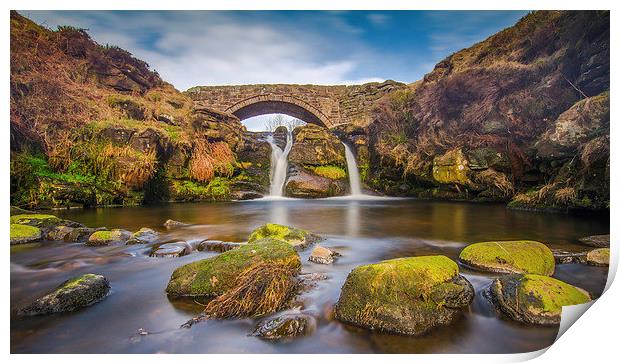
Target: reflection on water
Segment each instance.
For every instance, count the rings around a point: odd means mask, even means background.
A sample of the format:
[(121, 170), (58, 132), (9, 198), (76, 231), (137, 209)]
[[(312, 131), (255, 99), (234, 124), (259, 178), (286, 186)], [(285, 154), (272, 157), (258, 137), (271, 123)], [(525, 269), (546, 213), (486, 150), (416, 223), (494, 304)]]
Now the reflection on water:
[[(326, 236), (323, 245), (336, 249), (344, 255), (331, 266), (308, 263), (309, 251), (301, 252), (303, 272), (326, 272), (330, 277), (302, 297), (304, 311), (317, 316), (317, 328), (313, 335), (283, 343), (266, 342), (248, 335), (257, 323), (253, 320), (227, 320), (204, 322), (188, 330), (178, 326), (201, 310), (200, 302), (190, 300), (169, 300), (163, 292), (175, 267), (212, 256), (216, 253), (196, 252), (181, 258), (165, 259), (148, 257), (149, 246), (124, 246), (88, 248), (79, 244), (49, 243), (13, 248), (11, 256), (11, 305), (14, 309), (51, 289), (67, 278), (89, 272), (104, 274), (111, 281), (112, 293), (102, 302), (76, 313), (11, 320), (11, 352), (163, 353), (226, 352), (280, 353), (362, 353), (385, 352), (491, 353), (532, 351), (550, 345), (557, 331), (556, 327), (534, 327), (513, 322), (497, 314), (482, 294), (494, 276), (461, 268), (463, 274), (477, 290), (476, 298), (458, 321), (449, 327), (438, 329), (422, 337), (409, 337), (371, 332), (332, 321), (329, 313), (349, 272), (356, 266), (398, 257), (435, 254), (444, 254), (456, 260), (461, 249), (469, 243), (486, 240), (531, 239), (546, 242), (550, 247), (576, 251), (585, 249), (576, 243), (578, 237), (609, 232), (609, 216), (580, 217), (506, 210), (503, 205), (432, 202), (398, 199), (361, 199), (293, 200), (282, 199), (226, 203), (173, 204), (153, 207), (58, 211), (57, 215), (93, 226), (119, 227), (135, 230), (141, 227), (152, 227), (162, 232), (162, 240), (183, 239), (191, 243), (207, 238), (228, 241), (244, 241), (252, 230), (263, 223), (272, 222), (300, 227)], [(557, 266), (555, 277), (599, 295), (606, 281), (607, 269), (576, 264)], [(167, 218), (194, 224), (188, 227), (167, 231), (161, 225)], [(154, 334), (144, 336), (136, 335), (141, 328)]]

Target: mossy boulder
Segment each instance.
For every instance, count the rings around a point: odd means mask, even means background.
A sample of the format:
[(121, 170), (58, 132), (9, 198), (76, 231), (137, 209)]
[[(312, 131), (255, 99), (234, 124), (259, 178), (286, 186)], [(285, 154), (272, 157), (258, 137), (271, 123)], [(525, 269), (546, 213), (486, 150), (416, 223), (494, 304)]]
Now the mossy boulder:
[(555, 269), (555, 260), (552, 251), (545, 245), (539, 242), (533, 241), (499, 241), (495, 242), (484, 242), (472, 244), (462, 250), (459, 257), (460, 261), (473, 268), (484, 271), (499, 273), (520, 273), (525, 274), (529, 273), (549, 276), (553, 274)]
[(591, 265), (598, 266), (609, 266), (610, 254), (610, 248), (600, 248), (589, 251), (586, 256), (586, 262)]
[(11, 224), (19, 224), (33, 226), (40, 228), (50, 228), (58, 224), (63, 220), (53, 215), (45, 214), (20, 214), (18, 215), (14, 215), (10, 217)]
[(316, 172), (317, 170), (325, 172), (325, 170), (314, 168), (305, 168), (298, 165), (291, 165), (291, 169), (285, 187), (285, 194), (287, 197), (302, 198), (324, 198), (336, 196), (342, 196), (346, 194), (349, 188), (346, 179), (338, 178), (332, 178), (320, 175)]
[(582, 304), (591, 300), (590, 295), (582, 289), (550, 277), (531, 274), (524, 275), (509, 275), (494, 280), (490, 288), (491, 298), (498, 308), (509, 317), (514, 320), (527, 323), (545, 325), (556, 325), (560, 323), (562, 308), (564, 306)]
[(473, 299), (474, 292), (470, 283), (460, 275), (457, 263), (444, 256), (423, 256), (388, 260), (375, 264), (359, 266), (349, 274), (342, 289), (340, 297), (334, 308), (334, 317), (340, 321), (369, 329), (408, 335), (417, 335), (422, 334), (437, 326), (450, 324), (459, 315), (460, 309), (469, 305)]
[(579, 239), (579, 242), (588, 246), (599, 248), (609, 248), (610, 246), (610, 235), (608, 234), (606, 235), (596, 235), (585, 237)]
[(343, 145), (335, 134), (331, 133), (329, 129), (308, 123), (307, 125), (295, 128), (293, 132), (293, 138), (294, 142), (288, 157), (290, 163), (306, 166), (320, 166), (329, 165), (346, 166), (345, 150)]
[(110, 289), (109, 281), (103, 276), (94, 274), (85, 274), (85, 275), (65, 281), (51, 292), (35, 301), (26, 307), (19, 310), (19, 315), (41, 315), (73, 311), (93, 304), (104, 298), (108, 293)]
[(283, 225), (269, 223), (264, 225), (263, 225), (253, 231), (248, 238), (248, 243), (252, 243), (265, 238), (269, 238), (279, 240), (287, 243), (298, 250), (303, 250), (311, 244), (321, 239), (320, 237), (305, 230)]
[(94, 232), (89, 238), (85, 245), (88, 246), (104, 246), (116, 243), (125, 243), (131, 236), (131, 232), (126, 230), (118, 229), (114, 229), (112, 230), (102, 230)]
[(94, 232), (107, 229), (103, 228), (97, 228), (79, 227), (72, 230), (64, 236), (64, 242), (80, 242), (88, 239)]
[(10, 245), (18, 244), (22, 244), (32, 242), (40, 239), (42, 235), (41, 230), (37, 227), (26, 225), (20, 224), (16, 224), (10, 223)]
[(173, 273), (166, 289), (168, 296), (192, 296), (215, 297), (223, 294), (235, 286), (235, 278), (242, 272), (255, 264), (266, 263), (283, 264), (290, 267), (298, 272), (301, 266), (300, 258), (294, 248), (284, 241), (270, 238), (264, 238), (244, 245), (211, 258), (198, 261), (177, 268)]

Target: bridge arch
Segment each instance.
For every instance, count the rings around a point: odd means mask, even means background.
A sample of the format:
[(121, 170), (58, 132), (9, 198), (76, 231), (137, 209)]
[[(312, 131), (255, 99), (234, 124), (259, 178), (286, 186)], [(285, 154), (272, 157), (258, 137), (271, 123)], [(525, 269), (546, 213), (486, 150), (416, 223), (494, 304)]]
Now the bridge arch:
[(330, 119), (322, 112), (308, 103), (295, 97), (282, 95), (270, 94), (263, 94), (247, 98), (229, 107), (225, 111), (236, 116), (241, 120), (256, 116), (267, 114), (285, 114), (301, 120), (307, 123), (310, 123), (330, 128), (334, 126)]

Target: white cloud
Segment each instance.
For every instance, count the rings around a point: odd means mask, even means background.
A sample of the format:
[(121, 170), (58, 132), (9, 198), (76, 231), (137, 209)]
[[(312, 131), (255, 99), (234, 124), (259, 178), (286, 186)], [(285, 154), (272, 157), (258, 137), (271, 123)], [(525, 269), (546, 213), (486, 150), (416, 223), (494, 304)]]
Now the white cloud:
[[(26, 16), (31, 16), (38, 21), (44, 20), (50, 28), (60, 24), (69, 24), (88, 28), (91, 35), (97, 42), (117, 45), (128, 50), (137, 57), (143, 59), (165, 79), (181, 90), (198, 85), (222, 85), (260, 83), (338, 84), (357, 83), (361, 81), (381, 81), (380, 77), (364, 77), (358, 80), (360, 60), (371, 52), (364, 44), (351, 41), (339, 43), (340, 49), (334, 48), (333, 39), (324, 38), (331, 33), (310, 32), (301, 24), (288, 24), (269, 21), (254, 22), (224, 12), (132, 12), (129, 17), (118, 12), (28, 12)], [(326, 13), (320, 23), (338, 30), (337, 35), (358, 33), (362, 30), (348, 24), (338, 14)]]
[(372, 24), (376, 26), (382, 26), (388, 23), (390, 19), (389, 15), (377, 13), (372, 13), (367, 16), (367, 17)]

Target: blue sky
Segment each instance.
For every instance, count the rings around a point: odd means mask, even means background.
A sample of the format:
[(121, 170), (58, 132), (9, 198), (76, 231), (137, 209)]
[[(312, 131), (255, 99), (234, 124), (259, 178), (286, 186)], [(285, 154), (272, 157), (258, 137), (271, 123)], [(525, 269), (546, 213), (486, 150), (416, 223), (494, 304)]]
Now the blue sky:
[(71, 25), (87, 29), (93, 39), (100, 43), (120, 46), (146, 62), (166, 80), (182, 91), (197, 85), (221, 85), (263, 83), (353, 84), (390, 79), (408, 83), (418, 80), (433, 69), (435, 64), (450, 54), (484, 39), (516, 22), (528, 11), (21, 11), (22, 14), (54, 30), (59, 25)]
[(21, 13), (50, 28), (55, 28), (59, 25), (72, 25), (88, 29), (92, 37), (101, 44), (113, 44), (126, 49), (147, 62), (166, 80), (182, 91), (194, 85), (211, 85), (261, 83), (298, 83), (331, 84), (355, 83), (392, 79), (404, 82), (414, 82), (430, 71), (437, 62), (454, 52), (484, 39), (502, 29), (514, 24), (527, 11), (222, 11), (22, 11)]

